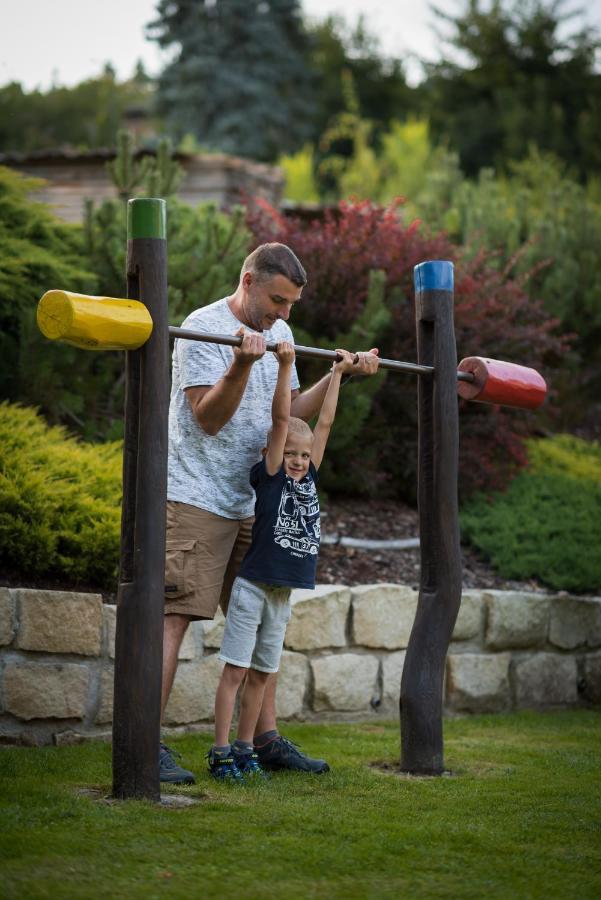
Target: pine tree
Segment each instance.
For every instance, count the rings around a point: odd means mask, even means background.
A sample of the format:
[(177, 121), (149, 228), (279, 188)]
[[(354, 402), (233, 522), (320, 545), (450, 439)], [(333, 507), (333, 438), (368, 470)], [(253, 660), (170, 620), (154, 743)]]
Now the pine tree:
[(159, 78), (158, 105), (173, 136), (178, 140), (191, 132), (206, 147), (262, 160), (273, 160), (281, 153), (298, 148), (308, 136), (311, 81), (306, 61), (308, 42), (301, 20), (299, 0), (159, 0), (158, 19), (148, 26), (150, 36), (164, 49), (177, 45), (180, 52)]
[(451, 146), (459, 152), (462, 168), (471, 176), (484, 166), (504, 166), (508, 160), (526, 158), (530, 144), (554, 153), (578, 171), (581, 176), (601, 169), (598, 135), (599, 112), (601, 108), (601, 75), (595, 68), (596, 53), (601, 45), (598, 34), (591, 28), (565, 34), (565, 26), (575, 13), (562, 12), (567, 0), (494, 0), (486, 4), (481, 0), (464, 0), (464, 11), (458, 15), (446, 15), (437, 9), (438, 16), (452, 28), (448, 41), (455, 50), (453, 57), (427, 67), (429, 75), (424, 90), (434, 140), (450, 139)]

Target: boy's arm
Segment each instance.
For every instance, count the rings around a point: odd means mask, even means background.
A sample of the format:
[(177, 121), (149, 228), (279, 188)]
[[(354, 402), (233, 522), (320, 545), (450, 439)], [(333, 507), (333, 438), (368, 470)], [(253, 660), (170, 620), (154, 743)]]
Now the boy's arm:
[(329, 383), (314, 432), (314, 436), (311, 454), (311, 460), (317, 470), (320, 466), (335, 416), (342, 376), (348, 367), (350, 360), (352, 364), (352, 355), (347, 350), (336, 350), (343, 358), (340, 362), (334, 364)]
[(282, 465), (290, 415), (291, 395), (290, 387), (292, 367), (295, 357), (293, 345), (287, 342), (280, 342), (277, 347), (277, 355), (279, 364), (277, 381), (272, 403), (272, 433), (265, 459), (266, 470), (269, 475), (276, 475)]

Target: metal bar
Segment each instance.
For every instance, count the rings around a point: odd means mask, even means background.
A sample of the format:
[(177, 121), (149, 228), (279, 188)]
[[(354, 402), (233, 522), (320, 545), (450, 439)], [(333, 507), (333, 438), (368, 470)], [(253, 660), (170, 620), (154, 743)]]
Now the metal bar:
[[(231, 346), (240, 346), (242, 342), (242, 336), (235, 336), (200, 332), (169, 326), (169, 335), (174, 338), (221, 344)], [(379, 369), (403, 372), (418, 375), (431, 375), (435, 372), (433, 367), (389, 359), (380, 359)], [(301, 358), (311, 358), (338, 361), (340, 356), (334, 351), (299, 345), (294, 345), (296, 355)], [(473, 382), (474, 376), (468, 372), (457, 372), (458, 380)], [(267, 342), (266, 349), (271, 352), (275, 352), (277, 348), (276, 342)]]

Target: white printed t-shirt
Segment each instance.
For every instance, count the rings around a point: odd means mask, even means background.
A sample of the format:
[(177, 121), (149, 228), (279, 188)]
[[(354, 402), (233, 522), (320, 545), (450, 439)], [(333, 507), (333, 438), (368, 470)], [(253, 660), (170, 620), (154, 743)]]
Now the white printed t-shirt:
[[(260, 458), (271, 423), (271, 405), (277, 379), (278, 361), (274, 353), (268, 352), (251, 366), (249, 379), (239, 406), (234, 415), (215, 436), (208, 435), (198, 423), (185, 392), (186, 387), (211, 386), (219, 381), (233, 362), (233, 348), (223, 345), (176, 339), (173, 352), (172, 382), (169, 418), (168, 499), (193, 505), (230, 519), (242, 519), (253, 515), (255, 496), (249, 481), (250, 469)], [(227, 299), (223, 298), (190, 314), (181, 325), (184, 329), (234, 335), (242, 324), (231, 311)], [(293, 341), (291, 329), (282, 319), (262, 334), (268, 342)], [(295, 366), (290, 380), (292, 391), (300, 387)]]

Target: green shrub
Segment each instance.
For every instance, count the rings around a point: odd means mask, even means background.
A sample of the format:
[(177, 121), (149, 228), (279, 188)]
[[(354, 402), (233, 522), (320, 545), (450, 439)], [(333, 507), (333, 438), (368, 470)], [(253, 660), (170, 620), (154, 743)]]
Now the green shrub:
[(479, 495), (461, 511), (463, 535), (488, 558), (503, 577), (519, 579), (536, 578), (552, 588), (579, 591), (591, 591), (601, 589), (601, 556), (598, 549), (601, 544), (601, 444), (586, 442), (565, 434), (549, 439), (529, 442), (530, 467), (515, 478), (506, 492), (489, 498)]
[(57, 579), (109, 589), (115, 587), (119, 552), (122, 446), (120, 442), (91, 445), (74, 440), (61, 426), (49, 427), (35, 410), (2, 402), (0, 406), (0, 567), (2, 571), (20, 575), (32, 580)]

